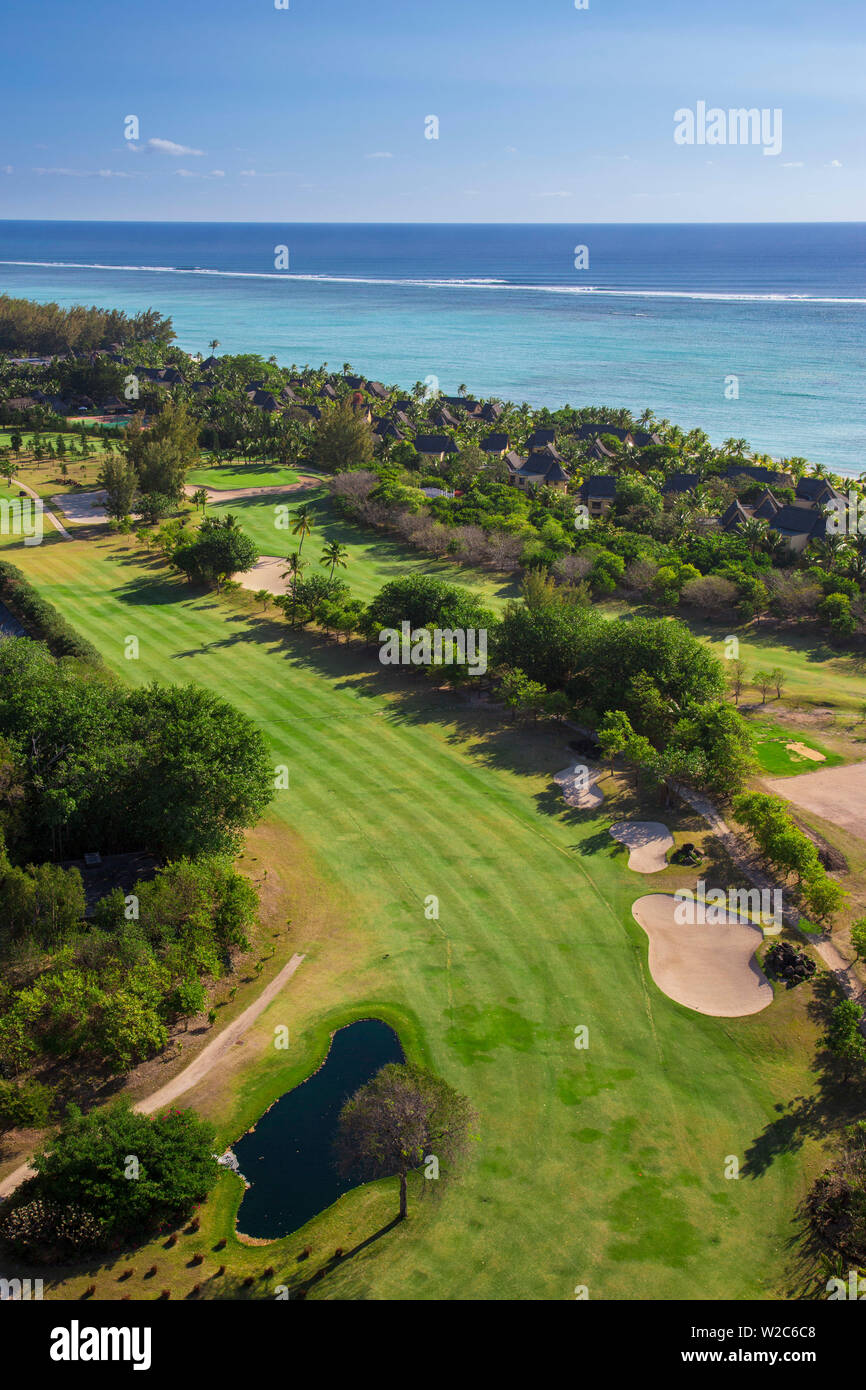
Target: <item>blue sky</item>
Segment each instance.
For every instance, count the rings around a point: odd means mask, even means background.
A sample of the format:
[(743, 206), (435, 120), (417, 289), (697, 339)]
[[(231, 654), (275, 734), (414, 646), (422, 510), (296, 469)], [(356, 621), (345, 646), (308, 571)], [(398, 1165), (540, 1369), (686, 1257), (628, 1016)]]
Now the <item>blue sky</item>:
[[(294, 0), (282, 11), (270, 0), (151, 0), (145, 4), (43, 0), (6, 10), (0, 116), (0, 218), (271, 221), (796, 221), (865, 219), (866, 7), (861, 0), (690, 0), (590, 0), (586, 11), (565, 0)], [(673, 140), (674, 112), (701, 102), (720, 107), (782, 108), (783, 142), (777, 157), (751, 145), (679, 146)], [(124, 117), (140, 119), (139, 141), (124, 139)], [(439, 139), (425, 139), (425, 116), (439, 117)]]

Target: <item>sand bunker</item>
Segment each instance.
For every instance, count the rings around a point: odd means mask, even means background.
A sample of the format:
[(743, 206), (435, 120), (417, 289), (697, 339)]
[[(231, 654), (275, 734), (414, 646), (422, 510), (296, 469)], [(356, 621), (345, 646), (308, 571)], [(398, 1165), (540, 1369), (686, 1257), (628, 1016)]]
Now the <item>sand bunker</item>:
[(242, 587), (255, 591), (266, 590), (277, 596), (289, 592), (290, 581), (280, 577), (287, 572), (287, 562), (285, 558), (262, 556), (250, 571), (236, 576)]
[(582, 763), (575, 763), (553, 776), (553, 781), (563, 788), (563, 798), (568, 805), (580, 809), (595, 809), (603, 803), (604, 795), (600, 788), (595, 784), (602, 775), (602, 769), (592, 768)]
[(674, 839), (666, 826), (659, 822), (633, 822), (619, 822), (610, 827), (611, 836), (628, 847), (630, 851), (628, 867), (636, 872), (645, 873), (659, 872), (667, 867), (666, 853), (674, 846)]
[[(300, 475), (296, 482), (283, 484), (225, 488), (204, 485), (209, 504), (255, 497), (277, 496), (294, 492), (320, 485), (321, 480), (310, 475)], [(183, 489), (186, 497), (190, 500), (202, 485), (185, 484)]]
[(103, 525), (108, 523), (109, 519), (105, 506), (107, 494), (101, 490), (51, 497), (51, 504), (59, 510), (66, 519), (74, 523), (98, 524)]
[(676, 899), (670, 894), (653, 894), (642, 897), (633, 904), (633, 916), (649, 937), (649, 969), (655, 983), (671, 999), (697, 1012), (721, 1018), (743, 1017), (763, 1010), (773, 999), (773, 988), (754, 959), (754, 952), (764, 937), (761, 929), (736, 913), (727, 913), (725, 922), (718, 924), (680, 924), (675, 919)]
[(788, 751), (797, 755), (811, 760), (817, 762), (822, 762), (826, 760), (825, 755), (814, 749), (809, 747), (801, 742), (788, 742), (785, 746)]

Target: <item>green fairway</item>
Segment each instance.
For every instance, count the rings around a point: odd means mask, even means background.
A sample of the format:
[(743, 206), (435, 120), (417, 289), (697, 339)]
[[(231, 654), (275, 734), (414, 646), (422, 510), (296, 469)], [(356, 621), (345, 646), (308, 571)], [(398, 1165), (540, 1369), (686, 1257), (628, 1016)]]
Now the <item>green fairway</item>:
[(298, 507), (305, 504), (311, 507), (314, 530), (304, 541), (302, 557), (310, 562), (309, 574), (315, 572), (324, 546), (333, 540), (348, 548), (347, 566), (336, 573), (349, 584), (353, 595), (368, 603), (387, 581), (413, 573), (437, 576), (447, 582), (472, 587), (487, 605), (495, 609), (519, 594), (519, 578), (431, 557), (370, 529), (363, 529), (340, 517), (333, 508), (325, 485), (301, 489), (284, 497), (251, 497), (208, 503), (208, 515), (233, 514), (255, 542), (261, 554), (284, 557), (298, 547), (298, 539), (285, 524)]
[[(756, 756), (763, 771), (772, 776), (790, 776), (843, 764), (845, 760), (841, 755), (831, 752), (823, 745), (810, 737), (805, 737), (779, 724), (757, 718), (749, 718), (748, 723), (754, 735)], [(796, 743), (822, 756), (811, 760), (806, 753), (788, 749), (788, 743)]]
[(272, 486), (283, 484), (292, 484), (297, 481), (298, 474), (295, 469), (270, 462), (246, 462), (236, 460), (228, 464), (203, 466), (189, 470), (186, 476), (186, 483), (215, 489), (224, 488), (229, 489), (245, 487)]
[[(183, 1098), (217, 1120), (221, 1140), (236, 1138), (283, 1091), (320, 1062), (329, 1028), (353, 1016), (382, 1015), (395, 1023), (411, 1056), (426, 1061), (468, 1096), (481, 1116), (466, 1176), (457, 1185), (415, 1184), (408, 1223), (337, 1267), (312, 1291), (316, 1296), (361, 1299), (572, 1299), (579, 1284), (595, 1299), (770, 1297), (795, 1290), (795, 1209), (820, 1161), (827, 1120), (811, 1069), (819, 1024), (806, 1013), (812, 987), (780, 992), (766, 1012), (744, 1019), (711, 1019), (676, 1005), (656, 988), (648, 973), (646, 937), (631, 917), (631, 903), (649, 889), (607, 833), (611, 817), (568, 811), (549, 778), (569, 761), (565, 732), (513, 730), (492, 714), (375, 667), (365, 652), (287, 629), (190, 587), (122, 538), (66, 542), (53, 539), (13, 559), (100, 650), (113, 671), (137, 685), (152, 680), (197, 681), (221, 693), (258, 722), (291, 783), (268, 812), (274, 852), (265, 862), (293, 883), (308, 956), (283, 998), (275, 1001), (214, 1085)], [(352, 1192), (304, 1230), (315, 1251), (349, 1246), (393, 1212), (393, 1186)], [(296, 1238), (256, 1253), (277, 1265), (298, 1259)], [(273, 1027), (290, 1026), (290, 1054), (274, 1051)], [(744, 1166), (738, 1181), (724, 1176), (730, 1154)], [(129, 635), (139, 638), (139, 660), (123, 656)], [(673, 868), (652, 880), (653, 887), (678, 882)], [(588, 1027), (589, 1047), (577, 1050), (574, 1031)], [(424, 916), (430, 894), (438, 898), (438, 919)]]

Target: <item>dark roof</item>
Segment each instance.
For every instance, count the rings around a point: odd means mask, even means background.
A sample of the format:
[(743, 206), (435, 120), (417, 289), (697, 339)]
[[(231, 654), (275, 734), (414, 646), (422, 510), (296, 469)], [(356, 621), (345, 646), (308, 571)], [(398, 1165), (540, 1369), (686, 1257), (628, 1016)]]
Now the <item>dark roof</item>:
[(387, 399), (389, 393), (387, 388), (382, 383), (375, 381), (367, 383), (366, 389), (368, 393), (379, 399)]
[(381, 438), (391, 438), (400, 441), (404, 439), (404, 435), (393, 421), (387, 418), (384, 418), (377, 421), (374, 427), (374, 433), (378, 434)]
[(353, 376), (347, 376), (342, 379), (348, 384), (351, 389), (358, 390), (362, 389), (365, 385), (365, 380), (363, 377)]
[(482, 451), (494, 453), (501, 452), (508, 449), (509, 442), (507, 433), (495, 432), (488, 435), (480, 441), (480, 447)]
[(793, 478), (789, 475), (757, 465), (749, 465), (736, 463), (729, 466), (724, 470), (721, 476), (731, 478), (742, 476), (750, 478), (754, 481), (769, 486), (788, 487), (793, 486)]
[(783, 534), (788, 533), (796, 535), (808, 534), (811, 538), (822, 536), (826, 533), (826, 517), (809, 509), (791, 505), (787, 505), (780, 508), (771, 522), (772, 529), (776, 530)]
[(521, 475), (528, 477), (540, 478), (549, 483), (567, 480), (568, 476), (558, 459), (545, 450), (533, 450), (520, 470)]
[(639, 448), (646, 448), (650, 446), (657, 446), (663, 443), (662, 439), (657, 433), (640, 430), (632, 431), (632, 435), (635, 445)]
[(801, 500), (807, 500), (815, 503), (822, 504), (836, 499), (845, 500), (843, 496), (827, 479), (818, 477), (803, 477), (796, 485), (795, 496)]
[(216, 356), (211, 355), (201, 363), (201, 370), (211, 370), (218, 365), (219, 360)]
[(625, 427), (605, 423), (599, 424), (591, 423), (578, 426), (575, 434), (578, 439), (583, 440), (595, 438), (605, 434), (609, 434), (614, 436), (622, 442), (631, 436), (631, 432)]
[(552, 428), (536, 429), (529, 437), (526, 442), (526, 448), (530, 450), (541, 447), (546, 444), (555, 442), (556, 430)]
[(529, 460), (534, 459), (539, 466), (545, 466), (550, 461), (563, 462), (562, 456), (552, 442), (541, 446), (535, 447), (530, 451)]
[(589, 452), (598, 459), (611, 459), (616, 457), (615, 453), (611, 450), (602, 442), (600, 438), (596, 438), (590, 447)]
[(504, 455), (504, 460), (511, 472), (519, 472), (523, 465), (524, 461), (522, 457), (514, 451), (510, 451)]
[(782, 508), (782, 504), (777, 501), (770, 490), (768, 489), (759, 501), (754, 507), (753, 514), (755, 518), (765, 520), (769, 522), (773, 519)]
[(668, 477), (664, 485), (663, 492), (668, 493), (682, 493), (694, 490), (700, 482), (700, 475), (696, 473), (675, 472)]
[(721, 527), (726, 530), (736, 529), (746, 521), (750, 520), (750, 514), (735, 498), (729, 505), (719, 519)]
[(275, 411), (279, 409), (279, 404), (273, 394), (268, 391), (258, 390), (246, 391), (247, 397), (254, 406), (267, 411)]
[(499, 419), (503, 412), (503, 406), (498, 402), (492, 401), (486, 403), (481, 409), (479, 413), (481, 418), (489, 422), (494, 422)]
[(431, 434), (419, 434), (415, 440), (415, 447), (417, 452), (422, 454), (451, 453), (459, 453), (458, 446), (450, 436)]
[(430, 412), (429, 419), (430, 423), (439, 427), (457, 427), (460, 423), (459, 418), (452, 413), (449, 409), (443, 407), (434, 410)]
[(580, 489), (580, 495), (583, 500), (588, 500), (594, 498), (602, 499), (613, 498), (616, 492), (616, 478), (610, 475), (599, 475), (585, 480)]

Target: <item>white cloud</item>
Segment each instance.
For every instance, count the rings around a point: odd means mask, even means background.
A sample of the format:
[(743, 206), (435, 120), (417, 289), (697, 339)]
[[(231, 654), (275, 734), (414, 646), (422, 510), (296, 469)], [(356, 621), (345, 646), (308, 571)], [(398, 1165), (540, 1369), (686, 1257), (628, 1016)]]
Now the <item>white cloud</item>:
[(842, 162), (836, 159), (832, 159), (827, 167), (835, 168), (839, 168), (843, 167)]
[(9, 165), (4, 165), (6, 166), (2, 166), (2, 172), (7, 175), (11, 175), (13, 172), (13, 166)]
[(149, 148), (177, 157), (184, 156), (192, 156), (199, 157), (204, 155), (204, 151), (179, 144), (163, 138), (151, 138), (146, 142)]
[(225, 170), (216, 169), (212, 170), (210, 176), (217, 178), (225, 178)]
[(240, 177), (256, 177), (256, 170), (252, 169), (246, 169), (240, 171)]
[(107, 178), (133, 178), (140, 177), (139, 175), (107, 169), (93, 170), (81, 170), (64, 167), (35, 167), (33, 172), (40, 176), (56, 176), (86, 178), (94, 177)]

